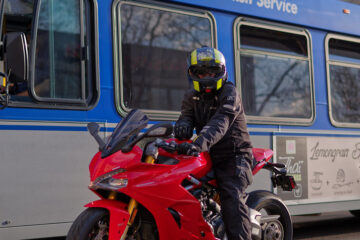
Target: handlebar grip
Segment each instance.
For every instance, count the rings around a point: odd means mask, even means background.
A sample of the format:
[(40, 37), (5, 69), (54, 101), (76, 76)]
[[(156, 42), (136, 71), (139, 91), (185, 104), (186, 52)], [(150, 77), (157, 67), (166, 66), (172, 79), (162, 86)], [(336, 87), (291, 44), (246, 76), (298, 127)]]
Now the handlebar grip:
[[(161, 139), (157, 139), (155, 142), (155, 146), (161, 148), (167, 152), (171, 153), (178, 152), (179, 150), (178, 148), (179, 144), (174, 141), (168, 142), (165, 141)], [(198, 157), (200, 153), (201, 152), (192, 152), (189, 154), (182, 154), (185, 155)]]

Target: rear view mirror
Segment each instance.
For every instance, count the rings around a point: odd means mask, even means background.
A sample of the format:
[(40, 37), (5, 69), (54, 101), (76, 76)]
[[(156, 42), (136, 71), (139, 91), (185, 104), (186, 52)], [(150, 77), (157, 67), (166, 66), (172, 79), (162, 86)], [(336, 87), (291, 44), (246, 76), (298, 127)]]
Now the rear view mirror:
[(97, 123), (91, 122), (92, 123), (88, 123), (87, 127), (89, 132), (90, 132), (90, 133), (95, 139), (99, 145), (100, 150), (102, 151), (104, 149), (105, 143), (98, 134), (99, 130), (100, 132), (100, 127)]
[(159, 124), (152, 126), (154, 127), (148, 128), (150, 129), (146, 132), (146, 136), (149, 137), (165, 137), (171, 135), (173, 131), (173, 125), (170, 123), (161, 123), (163, 124)]
[(90, 124), (89, 122), (87, 126), (88, 130), (92, 136), (96, 135), (99, 131), (100, 130), (100, 126), (96, 123), (92, 122)]
[(173, 126), (172, 123), (158, 123), (160, 124), (156, 124), (149, 128), (144, 134), (140, 135), (136, 138), (121, 148), (122, 152), (126, 153), (127, 152), (131, 151), (131, 150), (135, 144), (139, 142), (141, 140), (147, 137), (166, 137), (172, 134), (173, 130)]
[(26, 38), (24, 33), (20, 32), (11, 32), (6, 34), (4, 39), (5, 45), (4, 57), (6, 73), (7, 73), (9, 77), (8, 81), (11, 83), (19, 82), (23, 82), (28, 80), (28, 64), (29, 66), (28, 50)]

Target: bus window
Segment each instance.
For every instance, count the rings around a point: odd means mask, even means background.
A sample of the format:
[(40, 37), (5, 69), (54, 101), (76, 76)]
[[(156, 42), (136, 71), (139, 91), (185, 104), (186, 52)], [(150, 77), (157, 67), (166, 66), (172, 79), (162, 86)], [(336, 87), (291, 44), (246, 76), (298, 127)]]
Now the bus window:
[(326, 52), (328, 77), (328, 90), (330, 113), (330, 119), (335, 126), (354, 127), (360, 127), (360, 108), (359, 104), (360, 94), (360, 39), (330, 34), (326, 38), (327, 51)]
[(94, 71), (94, 57), (93, 50), (91, 46), (92, 41), (90, 31), (90, 22), (86, 20), (90, 12), (89, 2), (82, 0), (64, 0), (60, 1), (52, 0), (35, 1), (31, 0), (7, 0), (3, 22), (3, 39), (9, 32), (21, 32), (25, 33), (29, 50), (29, 55), (30, 67), (28, 79), (18, 80), (11, 83), (10, 92), (10, 102), (9, 106), (24, 106), (37, 107), (53, 105), (54, 108), (68, 105), (72, 108), (82, 107), (88, 107), (96, 96), (96, 81)]
[(142, 4), (137, 4), (130, 2), (125, 2), (118, 5), (116, 11), (118, 26), (118, 40), (113, 41), (120, 48), (118, 56), (120, 64), (119, 69), (121, 69), (120, 76), (115, 81), (117, 85), (116, 92), (118, 103), (118, 109), (120, 113), (128, 111), (129, 109), (136, 108), (147, 110), (149, 114), (156, 112), (160, 116), (170, 118), (176, 116), (180, 110), (183, 95), (190, 85), (187, 81), (186, 68), (186, 59), (189, 52), (195, 48), (205, 45), (214, 47), (213, 20), (207, 13), (173, 9), (167, 5), (167, 7)]
[(240, 86), (245, 112), (249, 121), (253, 123), (265, 123), (310, 124), (314, 118), (313, 96), (312, 89), (312, 65), (310, 53), (311, 52), (308, 34), (303, 29), (295, 29), (256, 22), (248, 21), (244, 21), (241, 17), (235, 24), (235, 32), (237, 40), (236, 52), (238, 53), (236, 60), (237, 64), (237, 82)]

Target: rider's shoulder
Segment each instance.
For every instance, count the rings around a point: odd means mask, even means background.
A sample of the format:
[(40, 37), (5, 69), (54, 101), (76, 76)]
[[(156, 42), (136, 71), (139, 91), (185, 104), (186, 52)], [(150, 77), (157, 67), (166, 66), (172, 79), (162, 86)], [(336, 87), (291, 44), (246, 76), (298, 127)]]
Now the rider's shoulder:
[(237, 90), (235, 86), (232, 82), (226, 82), (223, 87), (221, 91), (220, 95), (225, 96), (233, 95), (236, 96), (237, 94)]

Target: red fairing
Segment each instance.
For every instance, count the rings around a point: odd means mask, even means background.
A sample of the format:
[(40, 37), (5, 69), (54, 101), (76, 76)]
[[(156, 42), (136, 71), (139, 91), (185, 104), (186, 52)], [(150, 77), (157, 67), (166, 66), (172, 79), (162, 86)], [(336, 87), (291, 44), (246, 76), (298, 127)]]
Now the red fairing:
[(127, 168), (133, 165), (139, 164), (141, 160), (141, 157), (143, 153), (141, 149), (137, 146), (134, 146), (134, 147), (131, 152), (127, 153), (123, 153), (119, 151), (107, 157), (102, 159), (101, 156), (101, 152), (98, 152), (93, 158), (89, 166), (90, 176), (90, 180), (93, 181), (100, 176), (104, 174), (112, 171), (119, 168)]
[(253, 154), (255, 161), (256, 159), (256, 164), (253, 169), (252, 172), (254, 176), (258, 171), (262, 169), (266, 163), (267, 162), (270, 160), (273, 155), (273, 151), (271, 149), (267, 149), (253, 148)]

